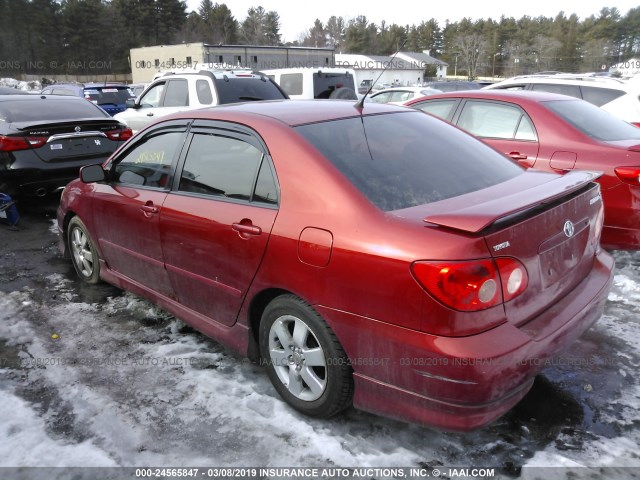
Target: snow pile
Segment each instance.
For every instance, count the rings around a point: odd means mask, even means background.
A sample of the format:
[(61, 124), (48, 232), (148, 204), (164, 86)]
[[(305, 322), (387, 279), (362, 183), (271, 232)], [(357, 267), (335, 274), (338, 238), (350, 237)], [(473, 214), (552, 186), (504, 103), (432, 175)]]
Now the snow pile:
[(19, 90), (26, 91), (38, 91), (42, 90), (42, 85), (40, 81), (31, 81), (27, 82), (25, 81), (21, 81), (11, 78), (0, 78), (0, 87), (4, 87), (15, 88)]

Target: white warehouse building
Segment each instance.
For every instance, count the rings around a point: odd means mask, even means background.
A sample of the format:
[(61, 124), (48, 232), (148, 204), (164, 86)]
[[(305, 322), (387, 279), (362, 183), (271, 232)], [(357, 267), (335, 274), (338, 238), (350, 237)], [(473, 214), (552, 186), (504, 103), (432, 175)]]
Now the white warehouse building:
[(393, 84), (405, 86), (419, 84), (425, 81), (424, 74), (426, 68), (432, 65), (436, 67), (436, 75), (438, 79), (446, 77), (448, 64), (432, 57), (426, 52), (400, 52), (395, 56), (376, 56), (368, 55), (335, 53), (335, 66), (349, 68), (355, 71), (357, 83), (367, 80), (380, 84)]

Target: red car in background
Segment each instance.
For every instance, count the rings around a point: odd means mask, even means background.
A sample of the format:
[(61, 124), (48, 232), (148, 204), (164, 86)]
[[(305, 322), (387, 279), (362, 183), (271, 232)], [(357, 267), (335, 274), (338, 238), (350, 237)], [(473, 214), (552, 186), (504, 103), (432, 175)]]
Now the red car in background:
[(603, 171), (599, 181), (605, 208), (605, 224), (601, 242), (604, 248), (640, 250), (640, 129), (583, 100), (556, 94), (541, 92), (493, 90), (476, 90), (436, 95), (410, 101), (403, 104), (442, 118), (474, 135), (526, 167), (561, 173), (576, 170)]
[(265, 365), (275, 389), (293, 408), (312, 416), (329, 417), (351, 406), (409, 421), (458, 431), (482, 427), (510, 409), (526, 394), (547, 358), (559, 354), (601, 316), (612, 280), (614, 259), (599, 246), (604, 212), (595, 173), (575, 172), (563, 175), (525, 170), (472, 136), (437, 119), (403, 107), (342, 101), (257, 102), (184, 112), (169, 116), (141, 131), (103, 165), (88, 166), (63, 192), (58, 217), (62, 252), (70, 257), (80, 278), (92, 284), (101, 279), (148, 298), (206, 334)]

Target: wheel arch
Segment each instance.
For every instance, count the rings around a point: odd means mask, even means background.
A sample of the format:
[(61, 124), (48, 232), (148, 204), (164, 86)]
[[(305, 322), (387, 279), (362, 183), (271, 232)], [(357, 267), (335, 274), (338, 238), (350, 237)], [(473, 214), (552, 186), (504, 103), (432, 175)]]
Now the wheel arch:
[(247, 351), (247, 356), (251, 361), (258, 362), (260, 358), (259, 343), (259, 328), (263, 313), (269, 303), (279, 296), (290, 294), (295, 295), (293, 292), (280, 288), (266, 288), (257, 293), (251, 300), (248, 311), (248, 322), (250, 330), (249, 339), (249, 343)]

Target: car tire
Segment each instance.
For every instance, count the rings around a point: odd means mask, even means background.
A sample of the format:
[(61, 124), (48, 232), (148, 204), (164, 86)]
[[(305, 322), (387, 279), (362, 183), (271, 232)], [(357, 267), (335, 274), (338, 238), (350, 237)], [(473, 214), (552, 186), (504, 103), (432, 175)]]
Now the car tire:
[(260, 351), (271, 381), (275, 388), (284, 400), (297, 410), (309, 416), (327, 418), (337, 414), (350, 406), (352, 402), (354, 386), (351, 367), (347, 357), (335, 334), (327, 325), (319, 314), (308, 304), (294, 295), (283, 295), (273, 300), (266, 308), (262, 316), (259, 333)]
[(71, 219), (68, 225), (67, 232), (67, 242), (72, 262), (77, 273), (80, 278), (87, 283), (92, 284), (97, 284), (100, 280), (100, 269), (99, 256), (94, 243), (90, 236), (84, 223), (76, 216)]

